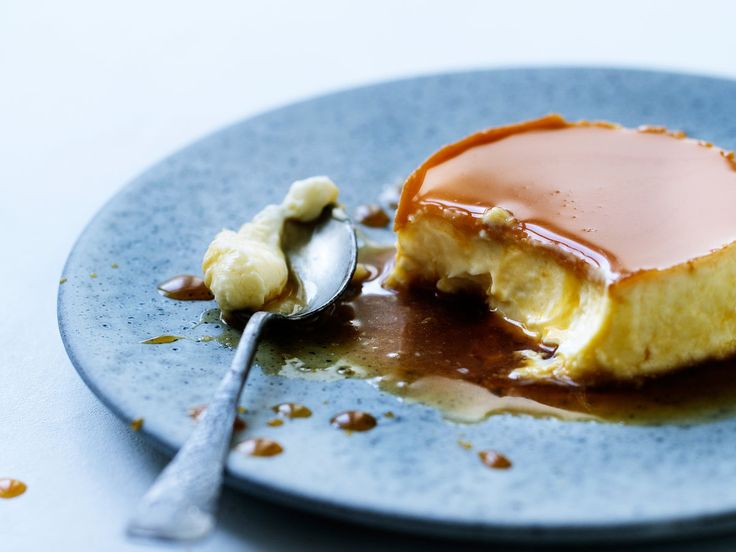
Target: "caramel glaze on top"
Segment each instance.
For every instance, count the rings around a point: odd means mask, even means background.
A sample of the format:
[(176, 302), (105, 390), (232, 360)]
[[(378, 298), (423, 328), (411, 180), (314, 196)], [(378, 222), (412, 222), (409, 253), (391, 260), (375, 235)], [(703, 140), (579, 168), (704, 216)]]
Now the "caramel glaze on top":
[(532, 240), (561, 249), (603, 273), (610, 282), (644, 270), (665, 269), (705, 255), (736, 240), (734, 209), (736, 205), (736, 165), (733, 154), (659, 127), (641, 127), (635, 131), (605, 122), (568, 122), (557, 114), (535, 120), (482, 131), (437, 151), (409, 177), (404, 187), (394, 229), (401, 230), (414, 212), (452, 213), (455, 223), (477, 229), (487, 208), (498, 206), (508, 210), (519, 222), (515, 230)]

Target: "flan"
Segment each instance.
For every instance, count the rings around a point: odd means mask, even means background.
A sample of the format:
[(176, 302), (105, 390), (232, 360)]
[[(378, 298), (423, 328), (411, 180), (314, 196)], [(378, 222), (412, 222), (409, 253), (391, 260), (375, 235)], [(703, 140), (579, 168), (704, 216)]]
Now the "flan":
[(477, 292), (492, 310), (548, 345), (549, 354), (530, 353), (511, 375), (518, 378), (586, 383), (643, 378), (736, 353), (736, 164), (732, 153), (660, 127), (625, 128), (608, 122), (570, 122), (555, 114), (538, 119), (479, 132), (437, 151), (409, 176), (403, 187), (394, 225), (397, 236), (397, 255), (387, 284), (394, 287), (431, 286), (445, 293)]

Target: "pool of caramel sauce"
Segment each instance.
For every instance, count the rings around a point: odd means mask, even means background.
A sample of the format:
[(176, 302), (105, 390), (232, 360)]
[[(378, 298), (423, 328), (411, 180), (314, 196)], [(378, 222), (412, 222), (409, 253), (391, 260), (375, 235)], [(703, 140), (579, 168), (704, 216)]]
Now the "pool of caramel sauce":
[[(529, 383), (509, 378), (509, 373), (521, 364), (524, 351), (550, 352), (520, 330), (489, 311), (477, 297), (446, 296), (434, 291), (391, 291), (380, 286), (393, 258), (393, 249), (367, 249), (361, 251), (360, 261), (369, 269), (370, 278), (351, 288), (331, 312), (305, 326), (275, 325), (270, 328), (256, 358), (266, 372), (285, 374), (289, 365), (306, 378), (327, 370), (342, 377), (363, 377), (390, 383), (379, 387), (402, 396), (416, 383), (433, 376), (470, 384), (462, 388), (488, 390), (494, 397), (522, 399), (510, 409), (502, 406), (497, 410), (541, 415), (635, 423), (691, 423), (712, 420), (736, 413), (736, 360), (709, 363), (633, 384), (598, 387), (578, 387), (557, 382)], [(431, 392), (441, 395), (443, 386), (439, 385)], [(442, 400), (430, 400), (429, 404), (442, 405)]]

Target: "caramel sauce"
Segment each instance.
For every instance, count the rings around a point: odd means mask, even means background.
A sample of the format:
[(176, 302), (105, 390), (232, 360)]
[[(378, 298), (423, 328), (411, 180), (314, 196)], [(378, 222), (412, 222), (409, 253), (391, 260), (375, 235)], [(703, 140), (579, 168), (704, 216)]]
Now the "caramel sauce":
[(556, 114), (541, 119), (480, 132), (437, 151), (407, 179), (397, 214), (395, 228), (400, 231), (415, 212), (424, 211), (453, 217), (453, 224), (477, 231), (482, 227), (482, 215), (493, 205), (507, 209), (519, 221), (516, 230), (533, 241), (550, 244), (601, 271), (610, 282), (643, 270), (665, 269), (705, 255), (736, 241), (733, 208), (736, 203), (736, 172), (732, 154), (686, 138), (684, 134), (650, 126), (635, 131), (607, 123), (569, 123)]
[(181, 336), (171, 335), (161, 335), (147, 339), (140, 342), (142, 344), (166, 344), (175, 342), (181, 339), (185, 339)]
[(11, 478), (0, 478), (0, 498), (5, 499), (9, 499), (17, 497), (25, 493), (27, 489), (27, 485), (21, 481)]
[(201, 278), (193, 275), (178, 275), (160, 284), (158, 288), (162, 295), (171, 299), (187, 301), (208, 301), (213, 299), (214, 297)]
[(206, 410), (207, 405), (198, 405), (189, 409), (187, 413), (189, 417), (196, 421), (199, 421)]
[(307, 407), (301, 404), (288, 402), (276, 405), (272, 407), (272, 411), (283, 417), (291, 419), (298, 418), (306, 418), (312, 416), (312, 411)]
[(361, 411), (347, 411), (334, 416), (331, 420), (332, 425), (340, 429), (348, 431), (367, 431), (374, 428), (377, 424), (376, 420), (371, 414)]
[(478, 455), (482, 463), (486, 466), (493, 469), (510, 469), (513, 463), (504, 455), (496, 451), (490, 450), (479, 451)]
[(236, 416), (233, 423), (233, 430), (236, 432), (243, 431), (247, 426), (245, 421), (241, 418), (237, 416)]
[(270, 427), (279, 427), (283, 425), (284, 423), (283, 419), (279, 418), (275, 418), (267, 421), (266, 424)]
[(132, 420), (129, 424), (129, 426), (133, 431), (137, 432), (141, 430), (143, 426), (144, 422), (144, 418), (137, 418)]
[[(722, 417), (736, 412), (736, 359), (708, 363), (647, 380), (603, 387), (583, 387), (551, 382), (529, 383), (510, 378), (508, 373), (522, 364), (524, 352), (552, 353), (519, 329), (491, 313), (477, 297), (447, 296), (437, 292), (420, 290), (396, 292), (382, 288), (381, 284), (393, 256), (393, 250), (363, 249), (360, 261), (370, 267), (374, 276), (350, 289), (333, 311), (296, 333), (291, 325), (275, 325), (267, 330), (264, 342), (259, 347), (257, 360), (266, 372), (309, 379), (369, 378), (383, 389), (403, 397), (436, 406), (458, 421), (477, 421), (489, 414), (509, 412), (577, 419), (593, 419), (637, 423), (694, 422)], [(473, 415), (454, 415), (457, 407), (477, 402), (479, 395), (482, 400)]]
[(261, 438), (254, 438), (241, 442), (236, 446), (236, 450), (247, 455), (261, 457), (269, 457), (277, 455), (283, 452), (283, 447), (277, 442), (269, 439)]
[(382, 228), (387, 226), (391, 221), (389, 216), (379, 205), (373, 204), (359, 206), (356, 210), (354, 218), (362, 225), (375, 228)]
[[(187, 413), (189, 417), (196, 421), (200, 420), (207, 408), (207, 405), (197, 405), (197, 406), (190, 408)], [(233, 423), (233, 431), (237, 432), (242, 431), (247, 427), (246, 423), (243, 419), (238, 416), (236, 416)], [(237, 412), (241, 413), (239, 408)]]

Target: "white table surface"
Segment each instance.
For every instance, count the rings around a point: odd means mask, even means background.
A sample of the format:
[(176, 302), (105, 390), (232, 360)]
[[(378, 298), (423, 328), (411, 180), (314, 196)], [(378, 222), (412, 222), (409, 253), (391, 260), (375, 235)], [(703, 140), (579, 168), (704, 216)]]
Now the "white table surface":
[[(57, 332), (55, 304), (58, 281), (65, 258), (79, 233), (97, 210), (124, 183), (151, 164), (202, 135), (240, 118), (308, 96), (380, 80), (428, 72), (508, 65), (577, 64), (652, 67), (736, 77), (736, 2), (721, 1), (511, 2), (430, 1), (204, 2), (129, 0), (125, 2), (1, 0), (0, 9), (0, 282), (3, 292), (0, 322), (0, 476), (15, 476), (30, 485), (26, 495), (0, 502), (0, 551), (153, 550), (125, 540), (122, 529), (126, 516), (166, 461), (99, 403), (77, 376), (65, 354)], [(428, 541), (340, 524), (258, 501), (228, 490), (224, 495), (221, 525), (213, 537), (191, 550), (427, 549)], [(736, 537), (680, 545), (664, 544), (656, 550), (736, 550)]]

